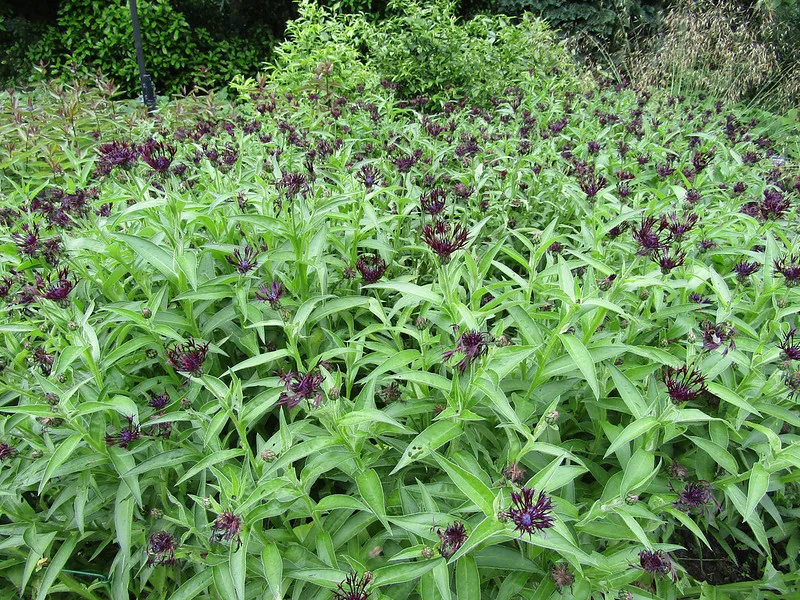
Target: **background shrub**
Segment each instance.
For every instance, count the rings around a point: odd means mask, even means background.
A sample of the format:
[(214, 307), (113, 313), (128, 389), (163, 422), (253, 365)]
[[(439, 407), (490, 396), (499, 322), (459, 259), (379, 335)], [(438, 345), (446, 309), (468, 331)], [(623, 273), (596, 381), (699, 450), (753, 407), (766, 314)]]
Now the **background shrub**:
[[(173, 93), (197, 81), (200, 73), (205, 86), (223, 86), (237, 73), (255, 72), (258, 64), (267, 54), (273, 38), (267, 29), (263, 29), (260, 42), (236, 37), (217, 40), (204, 28), (192, 28), (183, 15), (174, 9), (167, 0), (145, 0), (138, 3), (138, 7), (148, 71), (152, 75), (159, 93)], [(138, 75), (128, 3), (109, 3), (99, 0), (69, 0), (60, 7), (56, 26), (50, 26), (43, 36), (24, 53), (26, 64), (47, 63), (49, 75), (70, 77), (103, 72), (112, 78), (126, 95), (134, 96), (139, 93)]]

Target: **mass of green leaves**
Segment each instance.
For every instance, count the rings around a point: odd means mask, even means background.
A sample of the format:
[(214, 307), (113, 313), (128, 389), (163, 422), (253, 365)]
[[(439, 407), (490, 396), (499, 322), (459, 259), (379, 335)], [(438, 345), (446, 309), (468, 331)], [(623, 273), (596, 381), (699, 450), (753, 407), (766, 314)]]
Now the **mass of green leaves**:
[[(453, 22), (443, 6), (428, 37), (409, 11), (394, 20), (401, 53), (424, 39), (437, 54), (442, 77), (427, 81), (422, 61), (395, 66), (370, 47), (373, 32), (363, 21), (305, 4), (268, 74), (237, 78), (227, 91), (163, 98), (150, 116), (135, 102), (115, 100), (113, 84), (50, 83), (0, 96), (0, 470), (0, 597), (152, 598), (433, 599), (787, 598), (798, 591), (800, 535), (800, 337), (794, 333), (800, 308), (800, 134), (797, 113), (767, 114), (703, 97), (682, 98), (582, 76), (537, 20)], [(535, 528), (519, 514), (527, 490), (541, 493)], [(471, 41), (496, 64), (500, 79), (470, 61)], [(535, 35), (540, 45), (513, 53), (504, 45)], [(464, 57), (436, 34), (451, 31)]]

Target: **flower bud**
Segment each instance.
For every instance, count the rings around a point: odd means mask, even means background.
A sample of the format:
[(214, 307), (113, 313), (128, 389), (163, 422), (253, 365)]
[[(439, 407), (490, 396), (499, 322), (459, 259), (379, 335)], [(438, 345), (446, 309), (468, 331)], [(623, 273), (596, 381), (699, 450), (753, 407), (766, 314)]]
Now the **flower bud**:
[(152, 317), (152, 312), (150, 308), (146, 307), (142, 309), (142, 316), (146, 319), (148, 319)]

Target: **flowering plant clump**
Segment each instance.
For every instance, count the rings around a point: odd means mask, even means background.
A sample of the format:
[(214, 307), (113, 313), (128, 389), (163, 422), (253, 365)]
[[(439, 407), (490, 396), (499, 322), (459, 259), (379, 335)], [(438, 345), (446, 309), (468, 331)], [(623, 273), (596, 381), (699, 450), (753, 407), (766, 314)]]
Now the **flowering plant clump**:
[(795, 118), (599, 75), (575, 63), (545, 23), (531, 16), (457, 18), (450, 0), (393, 2), (380, 22), (303, 0), (266, 74), (234, 78), (227, 90), (160, 97), (155, 112), (117, 96), (108, 80), (44, 81), (0, 94), (0, 237), (0, 584), (20, 597), (231, 598), (245, 596), (363, 600), (370, 598), (629, 597), (678, 598), (717, 588), (732, 600), (793, 595), (800, 573), (797, 487), (800, 377), (798, 217), (800, 213), (800, 136)]

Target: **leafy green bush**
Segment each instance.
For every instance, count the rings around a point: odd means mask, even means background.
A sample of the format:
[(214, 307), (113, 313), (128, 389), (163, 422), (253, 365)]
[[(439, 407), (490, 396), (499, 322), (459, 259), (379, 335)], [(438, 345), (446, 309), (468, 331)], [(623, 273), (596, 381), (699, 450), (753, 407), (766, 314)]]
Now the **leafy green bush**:
[[(160, 93), (175, 93), (201, 80), (208, 86), (223, 86), (237, 73), (254, 73), (272, 41), (268, 37), (258, 44), (239, 39), (215, 41), (204, 29), (192, 29), (181, 14), (172, 9), (168, 0), (146, 0), (138, 3), (139, 15), (147, 67)], [(127, 3), (107, 2), (100, 0), (66, 0), (59, 13), (57, 26), (51, 28), (27, 53), (29, 63), (47, 62), (49, 74), (68, 78), (102, 72), (113, 78), (126, 95), (137, 95), (140, 91), (130, 14)]]

